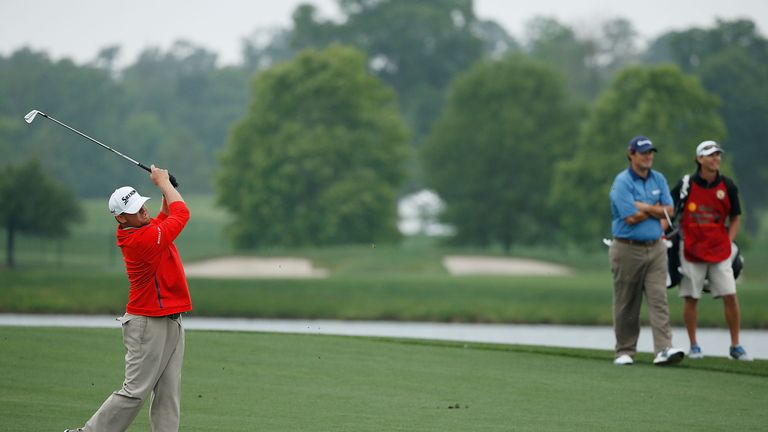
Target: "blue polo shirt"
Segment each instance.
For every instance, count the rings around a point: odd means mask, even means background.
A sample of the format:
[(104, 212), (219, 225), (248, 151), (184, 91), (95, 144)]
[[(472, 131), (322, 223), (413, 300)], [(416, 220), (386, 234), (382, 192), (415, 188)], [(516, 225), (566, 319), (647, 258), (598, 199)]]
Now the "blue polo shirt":
[(610, 197), (612, 220), (612, 235), (616, 238), (623, 238), (641, 241), (657, 240), (663, 235), (660, 219), (652, 217), (633, 225), (626, 224), (625, 218), (637, 213), (638, 209), (635, 205), (635, 200), (653, 205), (659, 204), (672, 206), (672, 200), (666, 178), (659, 172), (650, 170), (647, 178), (643, 178), (637, 174), (629, 167), (615, 177), (610, 193)]

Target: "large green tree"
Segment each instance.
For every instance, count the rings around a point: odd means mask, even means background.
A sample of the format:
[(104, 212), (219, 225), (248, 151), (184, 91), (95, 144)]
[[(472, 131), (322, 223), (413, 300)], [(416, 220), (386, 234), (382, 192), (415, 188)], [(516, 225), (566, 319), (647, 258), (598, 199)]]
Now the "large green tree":
[(483, 245), (500, 244), (507, 250), (515, 243), (534, 243), (550, 238), (552, 218), (546, 214), (546, 201), (550, 183), (552, 166), (559, 159), (570, 155), (576, 137), (578, 113), (569, 104), (562, 81), (554, 71), (521, 55), (515, 55), (500, 60), (481, 62), (457, 79), (450, 88), (445, 109), (425, 143), (423, 153), (428, 183), (444, 200), (447, 206), (443, 219), (457, 228), (456, 240), (463, 243)]
[(237, 246), (293, 245), (388, 241), (397, 237), (395, 191), (404, 179), (404, 162), (408, 156), (407, 131), (397, 109), (397, 102), (393, 91), (366, 70), (366, 56), (355, 49), (334, 45), (322, 51), (306, 50), (291, 61), (273, 67), (257, 75), (253, 82), (253, 99), (246, 115), (234, 128), (222, 156), (218, 182), (218, 200), (235, 215), (228, 232)]
[[(699, 142), (710, 139), (721, 140), (725, 134), (723, 123), (717, 112), (718, 99), (704, 90), (697, 78), (684, 75), (678, 68), (671, 66), (655, 67), (633, 67), (623, 70), (595, 103), (578, 142), (578, 149), (573, 157), (559, 162), (555, 168), (550, 207), (559, 217), (562, 240), (597, 247), (601, 237), (610, 235), (609, 189), (616, 174), (627, 167), (627, 144), (634, 135), (645, 135), (654, 141), (659, 150), (654, 162), (654, 168), (666, 176), (671, 187), (683, 175), (694, 170), (694, 149)], [(725, 170), (730, 173), (730, 169), (724, 165)]]
[(81, 220), (83, 213), (72, 192), (47, 175), (37, 160), (32, 160), (19, 165), (7, 165), (0, 173), (0, 222), (5, 230), (6, 240), (6, 264), (10, 269), (15, 266), (15, 247), (16, 235), (20, 233), (51, 238), (60, 238), (67, 235), (70, 225)]
[(646, 53), (646, 60), (650, 62), (672, 62), (685, 71), (698, 75), (707, 90), (719, 96), (722, 101), (719, 111), (723, 118), (728, 132), (723, 144), (740, 180), (739, 184), (746, 213), (745, 225), (750, 232), (757, 232), (760, 212), (768, 208), (768, 196), (762, 191), (768, 179), (768, 170), (764, 167), (761, 156), (765, 153), (764, 144), (768, 139), (768, 124), (765, 120), (768, 115), (768, 41), (758, 30), (754, 22), (746, 19), (732, 20), (719, 20), (712, 28), (695, 28), (663, 34), (653, 42)]

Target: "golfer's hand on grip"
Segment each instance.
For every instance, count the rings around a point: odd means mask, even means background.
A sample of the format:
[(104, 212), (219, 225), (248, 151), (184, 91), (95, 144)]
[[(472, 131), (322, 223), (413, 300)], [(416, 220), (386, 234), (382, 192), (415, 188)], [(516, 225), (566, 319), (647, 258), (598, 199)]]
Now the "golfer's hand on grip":
[[(177, 181), (174, 176), (170, 174), (168, 170), (160, 169), (163, 171), (167, 174), (167, 177), (174, 188), (178, 188), (179, 185)], [(153, 168), (156, 168), (153, 163), (149, 169), (145, 166), (141, 164), (139, 164), (140, 166), (149, 172), (150, 172), (150, 176), (152, 177)], [(154, 179), (152, 180), (155, 184), (159, 186), (159, 185)]]
[(152, 164), (150, 167), (150, 176), (153, 183), (160, 189), (164, 196), (167, 203), (171, 203), (175, 201), (183, 201), (181, 196), (174, 186), (173, 181), (174, 180), (167, 170), (159, 168)]
[(179, 185), (177, 181), (173, 175), (169, 174), (169, 180), (172, 185), (174, 188), (178, 188)]

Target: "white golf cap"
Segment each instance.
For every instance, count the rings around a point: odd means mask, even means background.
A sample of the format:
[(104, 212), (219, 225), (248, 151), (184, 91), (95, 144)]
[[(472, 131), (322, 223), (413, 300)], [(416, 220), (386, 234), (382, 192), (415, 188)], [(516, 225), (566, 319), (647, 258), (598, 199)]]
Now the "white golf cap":
[(704, 141), (699, 144), (696, 149), (696, 157), (708, 156), (712, 154), (717, 152), (724, 153), (721, 147), (714, 141), (708, 140), (709, 141)]
[(110, 197), (108, 205), (109, 206), (109, 210), (114, 217), (123, 213), (132, 214), (138, 213), (146, 201), (151, 198), (141, 196), (133, 187), (125, 186), (115, 190)]

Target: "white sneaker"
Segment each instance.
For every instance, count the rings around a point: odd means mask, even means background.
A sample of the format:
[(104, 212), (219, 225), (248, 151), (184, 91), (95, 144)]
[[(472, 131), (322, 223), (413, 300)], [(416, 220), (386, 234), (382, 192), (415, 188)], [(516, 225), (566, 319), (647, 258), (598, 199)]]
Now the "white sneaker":
[(704, 357), (703, 351), (702, 351), (700, 346), (697, 344), (695, 344), (691, 346), (688, 356), (691, 359), (703, 359)]
[(623, 354), (615, 359), (614, 362), (615, 365), (632, 365), (633, 363), (633, 358), (626, 354)]
[(682, 350), (675, 348), (668, 347), (658, 353), (654, 359), (653, 364), (662, 366), (665, 365), (670, 365), (678, 363), (684, 359), (685, 355)]

